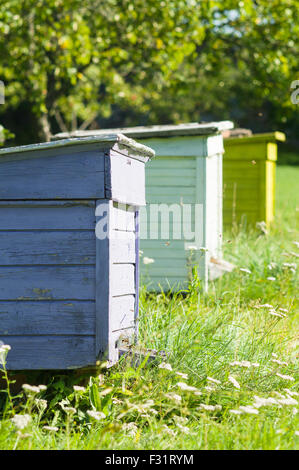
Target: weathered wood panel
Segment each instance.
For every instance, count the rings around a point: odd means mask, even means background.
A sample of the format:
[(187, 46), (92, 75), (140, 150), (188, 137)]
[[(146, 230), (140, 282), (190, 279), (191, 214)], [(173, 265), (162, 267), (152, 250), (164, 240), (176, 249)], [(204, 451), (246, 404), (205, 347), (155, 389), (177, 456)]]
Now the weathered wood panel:
[(10, 302), (0, 301), (0, 336), (15, 335), (75, 335), (93, 335), (95, 331), (95, 301), (71, 301), (67, 302), (63, 301), (8, 301)]
[(111, 277), (110, 281), (111, 285), (111, 291), (113, 294), (113, 296), (120, 296), (130, 294), (135, 294), (135, 264), (113, 264), (111, 267)]
[(11, 370), (36, 369), (61, 369), (76, 368), (95, 364), (95, 345), (94, 336), (25, 336), (0, 336), (0, 340), (11, 346), (11, 351), (9, 351), (7, 358), (7, 368)]
[(107, 236), (103, 239), (99, 239), (97, 234), (96, 245), (96, 283), (95, 294), (96, 306), (95, 345), (96, 357), (100, 357), (102, 358), (106, 356), (108, 360), (113, 360), (115, 357), (114, 353), (115, 347), (111, 345), (110, 338), (111, 298), (111, 275), (110, 238), (111, 216), (112, 201), (106, 200), (96, 200), (96, 220), (97, 224), (100, 223), (103, 217), (107, 217)]
[(132, 232), (135, 232), (135, 206), (131, 206), (124, 204), (117, 203), (113, 203), (111, 210), (111, 230), (120, 230)]
[(8, 202), (0, 201), (0, 230), (84, 230), (94, 230), (95, 222), (95, 205), (94, 201), (85, 201), (44, 201), (36, 202), (32, 201), (26, 202)]
[(0, 231), (0, 266), (9, 265), (52, 265), (95, 264), (95, 235), (94, 231), (37, 231)]
[(110, 327), (111, 331), (117, 331), (128, 328), (133, 328), (135, 325), (134, 313), (135, 313), (135, 295), (127, 295), (129, 296), (112, 297), (111, 306), (112, 316), (111, 314)]
[(135, 233), (129, 232), (112, 231), (112, 236), (110, 240), (111, 263), (135, 263), (136, 259), (135, 246)]
[(106, 179), (105, 183), (106, 187), (106, 197), (115, 201), (128, 204), (133, 204), (139, 206), (145, 205), (145, 172), (144, 163), (138, 160), (135, 160), (127, 157), (112, 150), (109, 157), (105, 161), (107, 166), (105, 170), (106, 175)]
[(0, 159), (0, 199), (53, 199), (57, 198), (64, 199), (92, 199), (104, 197), (104, 155), (103, 151), (90, 151), (88, 152), (73, 152), (62, 155), (56, 155), (40, 158), (39, 152), (26, 152), (22, 157), (12, 155)]
[(29, 266), (8, 266), (6, 267), (0, 267), (0, 300), (93, 300), (95, 297), (95, 266), (37, 266), (33, 267)]

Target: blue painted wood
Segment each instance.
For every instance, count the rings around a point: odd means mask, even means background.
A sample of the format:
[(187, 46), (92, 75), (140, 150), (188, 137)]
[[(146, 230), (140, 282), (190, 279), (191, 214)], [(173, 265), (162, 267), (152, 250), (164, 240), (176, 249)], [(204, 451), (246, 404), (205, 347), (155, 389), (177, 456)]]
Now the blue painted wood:
[(0, 201), (0, 230), (72, 230), (76, 229), (85, 230), (94, 230), (95, 220), (95, 216), (94, 211), (95, 205), (94, 201), (43, 201), (37, 202), (33, 201), (23, 202), (8, 202)]
[(39, 231), (16, 231), (12, 232), (6, 231), (0, 231), (0, 266), (9, 265), (67, 265), (80, 264), (84, 265), (91, 264), (95, 264), (96, 259), (95, 252), (95, 231)]
[[(0, 340), (13, 347), (8, 356), (8, 369), (60, 369), (81, 367), (95, 364), (97, 359), (107, 358), (112, 364), (118, 360), (118, 341), (123, 337), (132, 338), (138, 311), (136, 292), (138, 288), (138, 238), (135, 233), (138, 228), (138, 217), (135, 213), (137, 206), (144, 203), (144, 164), (150, 155), (137, 155), (140, 150), (138, 145), (131, 149), (131, 143), (126, 139), (114, 146), (115, 142), (80, 144), (80, 152), (72, 144), (68, 147), (43, 146), (0, 153)], [(101, 217), (95, 210), (107, 205), (108, 219), (108, 237), (101, 239), (96, 237), (95, 228)], [(122, 203), (119, 208), (116, 201)]]
[(41, 153), (37, 152), (27, 152), (20, 157), (13, 154), (4, 158), (0, 158), (0, 199), (10, 200), (13, 199), (53, 199), (57, 198), (64, 199), (92, 199), (104, 197), (104, 174), (103, 151), (72, 152), (69, 148), (69, 151), (62, 155), (54, 155), (47, 157), (40, 158)]
[(0, 301), (0, 336), (15, 335), (22, 335), (25, 333), (28, 335), (94, 335), (95, 313), (95, 301), (4, 301)]
[(110, 348), (111, 350), (111, 344), (109, 344), (109, 336), (111, 308), (110, 301), (111, 296), (110, 289), (111, 262), (110, 255), (110, 241), (111, 219), (111, 214), (112, 200), (96, 200), (96, 223), (100, 224), (104, 218), (106, 221), (107, 235), (104, 239), (96, 238), (96, 287), (95, 292), (96, 308), (95, 343), (96, 357), (105, 358), (112, 361)]
[[(89, 266), (8, 266), (6, 267), (0, 267), (0, 300), (93, 300), (95, 297), (95, 266)], [(102, 265), (100, 260), (99, 264)]]
[(9, 370), (40, 369), (60, 369), (77, 368), (95, 364), (95, 357), (94, 336), (28, 336), (24, 334), (23, 336), (0, 337), (0, 341), (11, 346), (11, 351), (9, 351), (7, 358), (7, 367)]

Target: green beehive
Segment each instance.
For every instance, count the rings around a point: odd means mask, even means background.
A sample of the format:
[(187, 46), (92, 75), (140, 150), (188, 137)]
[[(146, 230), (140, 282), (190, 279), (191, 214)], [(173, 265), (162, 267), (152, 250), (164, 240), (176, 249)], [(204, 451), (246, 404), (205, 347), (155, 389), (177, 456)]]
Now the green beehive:
[[(150, 290), (170, 289), (174, 291), (187, 288), (192, 275), (192, 268), (196, 266), (203, 286), (206, 290), (208, 280), (216, 278), (233, 267), (222, 260), (222, 165), (223, 143), (222, 131), (234, 128), (233, 124), (229, 121), (202, 124), (194, 123), (183, 124), (85, 131), (76, 131), (70, 135), (75, 136), (98, 135), (102, 133), (122, 133), (155, 150), (156, 157), (146, 168), (146, 196), (147, 208), (140, 213), (141, 230), (140, 243), (142, 258), (140, 265), (141, 277)], [(55, 138), (67, 137), (67, 134), (57, 134)], [(192, 220), (187, 221), (189, 213)]]
[(285, 141), (285, 135), (280, 132), (272, 132), (274, 133), (255, 134), (251, 136), (241, 137), (230, 137), (224, 139), (224, 146), (225, 152), (223, 160), (223, 221), (224, 229), (229, 229), (236, 224), (241, 224), (247, 226), (256, 226), (256, 222), (265, 222), (267, 227), (273, 221), (275, 210), (275, 177), (277, 154), (277, 141)]

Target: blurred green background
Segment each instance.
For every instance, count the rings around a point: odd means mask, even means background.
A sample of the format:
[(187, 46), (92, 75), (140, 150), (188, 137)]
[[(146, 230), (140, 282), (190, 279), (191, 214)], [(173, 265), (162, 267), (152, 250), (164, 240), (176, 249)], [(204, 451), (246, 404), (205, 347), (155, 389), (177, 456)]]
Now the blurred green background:
[(253, 132), (284, 131), (288, 142), (280, 145), (279, 164), (299, 164), (299, 104), (299, 80), (298, 68), (299, 0), (222, 0), (218, 1), (208, 0), (61, 0), (2, 0), (0, 7), (0, 79), (5, 83), (5, 104), (0, 105), (0, 123), (16, 136), (5, 141), (6, 145), (25, 144), (50, 139), (51, 134), (61, 131), (90, 128), (159, 124), (232, 119), (237, 127), (250, 128)]

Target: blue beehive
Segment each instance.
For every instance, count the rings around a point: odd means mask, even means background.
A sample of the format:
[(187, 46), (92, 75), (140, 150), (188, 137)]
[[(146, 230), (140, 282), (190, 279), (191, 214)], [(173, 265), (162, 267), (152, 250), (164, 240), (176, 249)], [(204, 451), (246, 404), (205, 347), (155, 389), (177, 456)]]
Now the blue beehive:
[(0, 341), (11, 346), (8, 356), (8, 370), (38, 369), (66, 369), (94, 365), (98, 359), (104, 358), (113, 363), (117, 361), (120, 344), (132, 342), (136, 333), (138, 305), (138, 207), (145, 204), (144, 166), (146, 161), (155, 154), (152, 150), (119, 134), (107, 136), (67, 139), (61, 141), (4, 149), (0, 153)]

